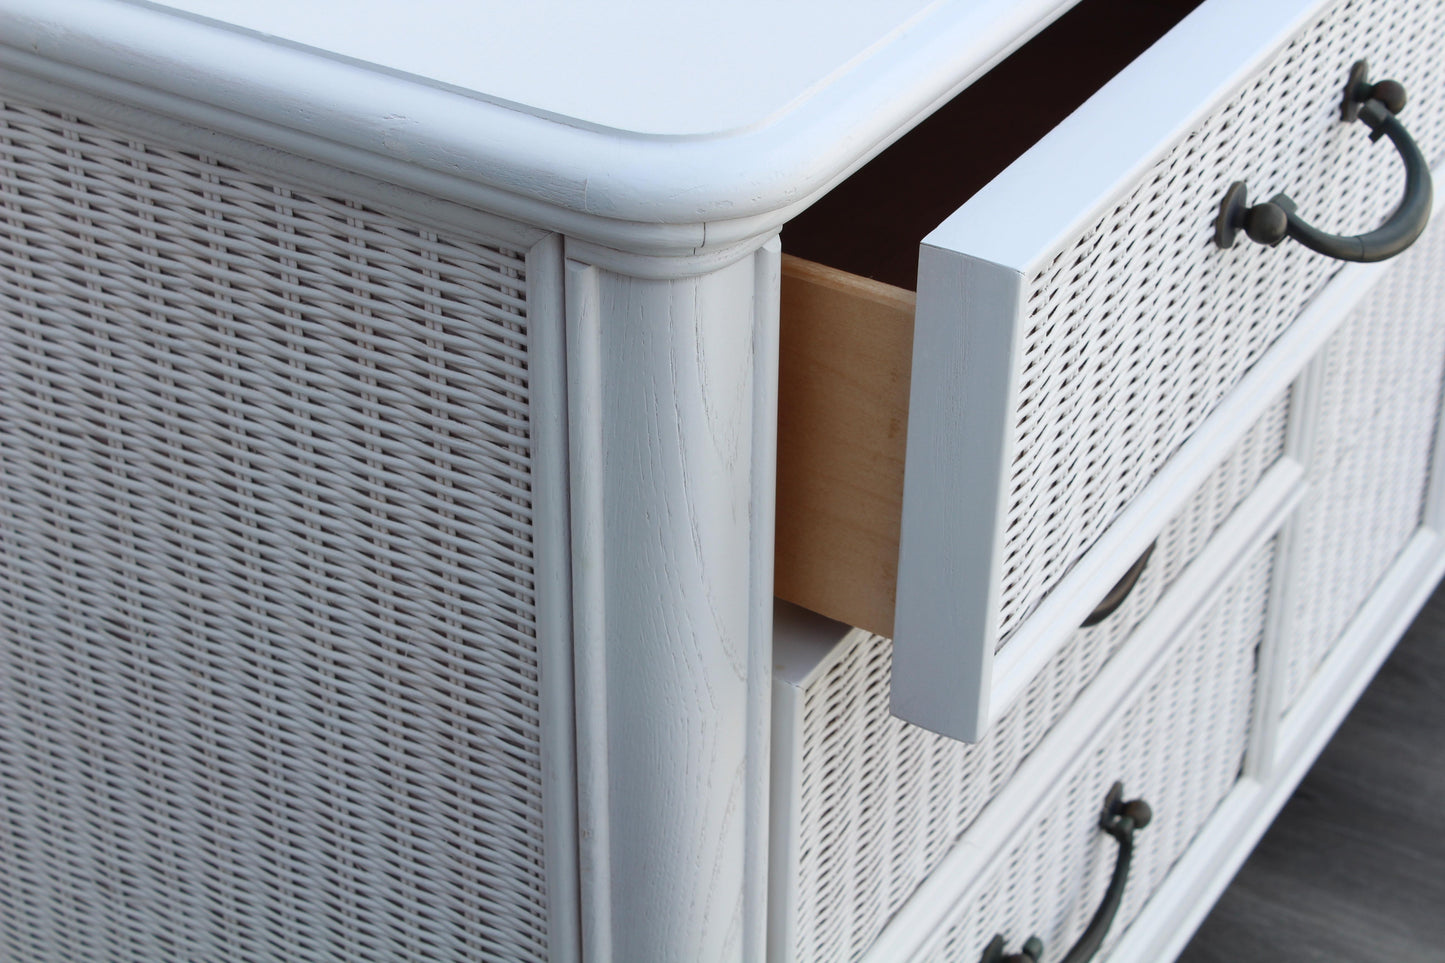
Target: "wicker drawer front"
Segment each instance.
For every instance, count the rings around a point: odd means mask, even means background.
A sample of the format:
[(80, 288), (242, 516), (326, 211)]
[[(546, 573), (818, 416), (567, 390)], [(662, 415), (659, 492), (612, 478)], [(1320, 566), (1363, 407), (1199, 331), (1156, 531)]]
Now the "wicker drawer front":
[(1032, 934), (1044, 940), (1047, 959), (1057, 959), (1081, 934), (1100, 901), (1113, 869), (1115, 844), (1097, 828), (1101, 804), (1112, 782), (1122, 781), (1127, 797), (1147, 800), (1155, 819), (1139, 835), (1124, 900), (1100, 956), (1117, 940), (1240, 777), (1250, 735), (1255, 693), (1256, 650), (1263, 641), (1275, 551), (1271, 541), (1241, 565), (1201, 618), (1179, 635), (1136, 695), (1114, 716), (1115, 720), (1040, 801), (1036, 816), (1026, 820), (1015, 841), (978, 881), (925, 957), (937, 963), (975, 963), (992, 936), (1002, 933), (1012, 953)]
[(1305, 462), (1312, 485), (1296, 516), (1287, 593), (1285, 702), (1293, 706), (1351, 619), (1421, 525), (1440, 406), (1445, 357), (1445, 232), (1436, 223), (1344, 323), (1319, 359), (1316, 429)]
[(778, 906), (787, 907), (774, 921), (778, 960), (849, 960), (859, 958), (903, 901), (937, 865), (997, 790), (1003, 786), (1179, 575), (1283, 453), (1288, 399), (1280, 398), (1163, 531), (1143, 575), (1120, 609), (1099, 625), (1077, 631), (982, 742), (968, 746), (904, 722), (888, 714), (888, 697), (892, 644), (884, 637), (856, 630), (832, 648), (805, 651), (806, 644), (780, 630), (777, 640), (778, 660), (798, 667), (793, 674), (775, 677), (775, 758), (779, 763), (774, 788), (778, 849), (772, 884)]
[(438, 235), (352, 200), (288, 187), (199, 154), (167, 148), (67, 114), (0, 102), (0, 802), (5, 812), (0, 858), (0, 956), (7, 960), (543, 960), (549, 958), (534, 540), (527, 270), (524, 255), (503, 246)]
[[(1256, 198), (1287, 189), (1311, 220), (1345, 234), (1373, 228), (1399, 203), (1402, 167), (1392, 147), (1371, 145), (1366, 127), (1339, 121), (1342, 91), (1353, 62), (1369, 59), (1372, 77), (1400, 79), (1415, 97), (1403, 118), (1429, 159), (1445, 151), (1445, 3), (1388, 0), (1262, 5), (1244, 0), (1215, 0), (1200, 9), (925, 239), (921, 249), (896, 614), (895, 712), (933, 729), (966, 738), (983, 726), (992, 659), (1160, 472), (1263, 357), (1340, 264), (1289, 242), (1272, 249), (1245, 240), (1226, 251), (1211, 243), (1220, 201), (1231, 182), (1244, 180)], [(978, 691), (978, 705), (959, 700), (960, 688)]]

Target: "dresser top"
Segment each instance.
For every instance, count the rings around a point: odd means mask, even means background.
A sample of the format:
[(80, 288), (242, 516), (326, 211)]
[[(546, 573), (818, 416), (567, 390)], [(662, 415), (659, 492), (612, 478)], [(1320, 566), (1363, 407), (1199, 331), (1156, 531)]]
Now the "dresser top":
[[(384, 178), (459, 199), (466, 183), (488, 195), (469, 201), (539, 225), (655, 254), (715, 249), (767, 233), (871, 157), (1077, 1), (1065, 0), (733, 0), (727, 3), (639, 0), (605, 5), (556, 0), (73, 0), (0, 0), (0, 67), (306, 155), (338, 146), (399, 167)], [(614, 227), (595, 231), (570, 216), (607, 219)]]
[(794, 2), (739, 0), (717, 3), (635, 0), (626, 4), (579, 3), (574, 0), (468, 0), (310, 0), (163, 0), (156, 4), (321, 53), (377, 67), (568, 123), (639, 135), (670, 136), (715, 135), (769, 122), (800, 104), (839, 75), (858, 68), (944, 4), (941, 0), (845, 0)]

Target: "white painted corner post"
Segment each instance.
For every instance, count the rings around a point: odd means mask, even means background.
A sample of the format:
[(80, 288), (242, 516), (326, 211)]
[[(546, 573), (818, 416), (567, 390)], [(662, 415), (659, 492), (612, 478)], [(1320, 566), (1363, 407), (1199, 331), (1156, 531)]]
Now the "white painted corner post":
[(779, 248), (776, 238), (724, 265), (689, 275), (687, 262), (600, 257), (592, 246), (568, 241), (565, 275), (580, 854), (583, 957), (590, 963), (701, 963), (761, 960), (764, 941), (775, 414)]

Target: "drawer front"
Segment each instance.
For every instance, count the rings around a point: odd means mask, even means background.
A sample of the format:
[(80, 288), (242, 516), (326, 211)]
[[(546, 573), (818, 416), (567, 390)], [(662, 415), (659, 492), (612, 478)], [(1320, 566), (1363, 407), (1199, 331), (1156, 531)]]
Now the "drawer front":
[(895, 712), (938, 731), (965, 737), (983, 725), (992, 660), (1134, 501), (1265, 355), (1340, 264), (1289, 242), (1272, 249), (1245, 240), (1226, 251), (1211, 242), (1220, 201), (1231, 182), (1244, 180), (1256, 199), (1287, 190), (1312, 221), (1345, 234), (1372, 228), (1396, 206), (1404, 183), (1401, 164), (1388, 144), (1371, 145), (1366, 127), (1338, 120), (1342, 91), (1352, 63), (1368, 58), (1373, 79), (1398, 78), (1415, 96), (1403, 118), (1428, 157), (1440, 157), (1445, 138), (1445, 4), (1376, 0), (1320, 5), (1216, 0), (1207, 3), (929, 236), (921, 248), (895, 631)]
[(1304, 455), (1311, 485), (1295, 517), (1291, 539), (1290, 579), (1286, 591), (1284, 702), (1292, 707), (1351, 620), (1421, 525), (1439, 414), (1445, 357), (1445, 231), (1436, 223), (1345, 322), (1316, 363), (1311, 443)]
[(1046, 959), (1059, 959), (1082, 933), (1099, 904), (1113, 870), (1116, 846), (1097, 826), (1101, 805), (1112, 782), (1122, 781), (1127, 798), (1142, 798), (1151, 805), (1155, 818), (1138, 835), (1124, 899), (1099, 956), (1107, 953), (1239, 779), (1250, 739), (1256, 684), (1256, 652), (1264, 638), (1275, 551), (1271, 541), (1243, 562), (1203, 616), (1179, 636), (1132, 699), (1041, 799), (1035, 816), (1026, 819), (1011, 843), (969, 890), (922, 957), (937, 963), (975, 963), (994, 934), (1003, 935), (1008, 952), (1015, 952), (1033, 934), (1044, 940)]
[[(1186, 567), (1283, 454), (1289, 399), (1280, 397), (1164, 530), (1138, 583), (1119, 609), (1098, 625), (1076, 631), (983, 741), (969, 746), (906, 723), (888, 713), (892, 644), (887, 638), (858, 630), (799, 672), (800, 678), (775, 680), (776, 759), (789, 761), (774, 784), (777, 847), (792, 853), (776, 860), (772, 888), (782, 909), (772, 925), (788, 935), (774, 955), (777, 960), (845, 960), (858, 958), (913, 889), (933, 870), (998, 789), (1002, 787)], [(778, 634), (779, 660), (788, 661), (791, 638)]]

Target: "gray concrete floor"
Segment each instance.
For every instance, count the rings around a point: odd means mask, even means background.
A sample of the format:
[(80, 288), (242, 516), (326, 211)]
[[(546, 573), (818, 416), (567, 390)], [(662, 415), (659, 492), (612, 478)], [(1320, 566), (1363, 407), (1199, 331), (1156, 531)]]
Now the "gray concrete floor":
[(1182, 955), (1179, 963), (1442, 963), (1445, 959), (1445, 589), (1438, 589)]

